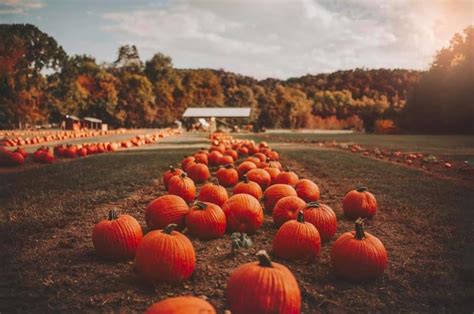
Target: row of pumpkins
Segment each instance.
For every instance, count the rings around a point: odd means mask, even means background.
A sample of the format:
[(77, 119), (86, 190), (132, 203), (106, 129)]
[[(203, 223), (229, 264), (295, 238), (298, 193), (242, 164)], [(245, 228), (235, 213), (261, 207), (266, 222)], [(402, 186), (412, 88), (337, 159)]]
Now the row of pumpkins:
[(6, 132), (3, 134), (4, 138), (0, 143), (4, 146), (15, 146), (34, 145), (54, 141), (61, 141), (70, 139), (94, 137), (99, 136), (106, 135), (125, 134), (130, 132), (132, 130), (122, 129), (118, 129), (116, 130), (99, 131), (97, 130), (66, 130), (28, 131), (16, 131)]
[[(166, 129), (152, 134), (143, 135), (139, 135), (131, 139), (118, 142), (106, 142), (83, 144), (68, 145), (60, 144), (56, 145), (52, 150), (48, 147), (39, 147), (32, 155), (32, 160), (37, 163), (49, 164), (54, 162), (56, 157), (69, 158), (84, 157), (88, 155), (111, 152), (113, 152), (119, 149), (127, 149), (136, 146), (155, 143), (160, 139), (180, 132), (179, 130)], [(17, 147), (15, 150), (11, 151), (0, 145), (0, 166), (22, 166), (29, 155), (23, 147)]]
[[(264, 211), (273, 216), (273, 221), (278, 230), (273, 240), (273, 254), (281, 259), (314, 261), (319, 254), (321, 243), (329, 241), (336, 234), (337, 220), (334, 211), (328, 206), (318, 202), (320, 195), (319, 187), (311, 180), (301, 179), (292, 171), (284, 171), (277, 152), (268, 147), (265, 141), (256, 146), (253, 141), (241, 140), (221, 140), (215, 139), (208, 150), (201, 150), (183, 160), (179, 169), (172, 166), (163, 175), (163, 183), (169, 193), (152, 201), (146, 208), (145, 221), (150, 231), (143, 237), (141, 226), (136, 219), (128, 215), (118, 217), (115, 210), (110, 211), (108, 220), (101, 221), (93, 229), (93, 244), (98, 255), (111, 260), (135, 259), (136, 268), (145, 281), (152, 283), (176, 283), (190, 278), (195, 268), (195, 253), (192, 242), (182, 232), (185, 228), (190, 236), (205, 240), (222, 237), (226, 231), (253, 234), (263, 225)], [(272, 261), (266, 251), (258, 251), (258, 261), (241, 265), (228, 278), (226, 295), (228, 307), (232, 313), (299, 313), (301, 304), (300, 290), (296, 279), (287, 267)], [(387, 264), (387, 253), (380, 240), (364, 231), (362, 218), (370, 218), (375, 215), (377, 206), (375, 198), (365, 187), (348, 192), (343, 201), (344, 215), (355, 221), (355, 231), (343, 233), (334, 243), (331, 250), (331, 263), (335, 276), (351, 281), (363, 281), (373, 279), (381, 275)], [(215, 313), (214, 308), (207, 301), (191, 296), (164, 299), (150, 307), (146, 313)], [(209, 167), (219, 167), (212, 179)], [(203, 183), (197, 195), (196, 183)], [(228, 196), (227, 188), (232, 188), (232, 196)]]

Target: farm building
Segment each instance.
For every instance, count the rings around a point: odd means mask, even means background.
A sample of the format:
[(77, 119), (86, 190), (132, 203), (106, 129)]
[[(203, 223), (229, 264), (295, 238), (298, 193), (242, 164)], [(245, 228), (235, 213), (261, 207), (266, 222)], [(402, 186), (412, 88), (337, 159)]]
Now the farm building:
[(82, 128), (92, 129), (101, 130), (102, 128), (102, 120), (96, 118), (90, 117), (84, 117), (82, 120)]
[(81, 127), (81, 123), (79, 118), (73, 115), (66, 115), (62, 123), (62, 128), (63, 128), (67, 130), (79, 130)]
[[(246, 123), (250, 117), (251, 113), (251, 108), (249, 107), (230, 108), (228, 107), (224, 108), (220, 107), (193, 107), (191, 108), (187, 108), (183, 115), (183, 118), (185, 121), (186, 128), (189, 130), (193, 120), (198, 119), (201, 125), (208, 126), (209, 132), (214, 132), (217, 127), (217, 122), (231, 128), (234, 128), (234, 125), (222, 119), (247, 119)], [(209, 122), (206, 120), (209, 119)]]

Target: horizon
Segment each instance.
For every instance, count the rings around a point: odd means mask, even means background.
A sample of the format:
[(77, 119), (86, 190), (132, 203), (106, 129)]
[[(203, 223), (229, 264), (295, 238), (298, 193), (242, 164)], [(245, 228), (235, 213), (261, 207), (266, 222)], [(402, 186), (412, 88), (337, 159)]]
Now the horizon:
[(472, 22), (473, 1), (393, 1), (385, 3), (374, 1), (352, 1), (300, 0), (272, 2), (271, 8), (267, 0), (254, 3), (249, 1), (229, 1), (224, 4), (213, 1), (136, 1), (128, 4), (125, 0), (95, 2), (91, 1), (73, 2), (64, 2), (52, 0), (0, 0), (0, 23), (30, 23), (52, 36), (64, 49), (68, 55), (85, 54), (94, 57), (98, 63), (110, 63), (116, 59), (119, 46), (126, 44), (135, 45), (142, 60), (148, 60), (156, 53), (160, 52), (172, 57), (175, 69), (211, 69), (232, 72), (262, 80), (269, 78), (284, 80), (297, 77), (357, 69), (402, 69), (423, 71), (428, 69), (434, 56), (439, 49), (447, 46), (454, 33), (460, 32)]

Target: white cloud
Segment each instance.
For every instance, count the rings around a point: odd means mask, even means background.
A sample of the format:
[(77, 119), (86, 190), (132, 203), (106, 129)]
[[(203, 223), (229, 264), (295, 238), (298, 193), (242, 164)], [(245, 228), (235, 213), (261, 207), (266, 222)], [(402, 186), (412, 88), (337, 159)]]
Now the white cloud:
[(42, 8), (45, 6), (43, 2), (32, 0), (0, 0), (0, 14), (25, 14), (27, 10), (38, 9)]
[(459, 0), (453, 5), (447, 5), (448, 1), (408, 0), (381, 1), (375, 0), (292, 0), (194, 1), (188, 0), (136, 10), (111, 12), (101, 15), (108, 23), (104, 30), (119, 35), (121, 42), (135, 43), (146, 59), (158, 51), (171, 55), (176, 67), (200, 67), (221, 68), (261, 78), (268, 77), (286, 77), (360, 67), (376, 68), (381, 67), (396, 68), (427, 68), (435, 52), (448, 42), (453, 33), (459, 31), (472, 21), (472, 10), (474, 2)]

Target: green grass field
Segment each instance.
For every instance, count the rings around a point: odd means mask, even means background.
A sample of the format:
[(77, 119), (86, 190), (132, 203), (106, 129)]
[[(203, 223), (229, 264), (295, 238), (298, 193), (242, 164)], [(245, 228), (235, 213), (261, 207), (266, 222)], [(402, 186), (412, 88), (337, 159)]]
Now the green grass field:
[[(320, 150), (316, 146), (286, 143), (287, 139), (299, 142), (303, 140), (330, 140), (354, 142), (361, 144), (473, 158), (473, 136), (404, 136), (352, 135), (262, 134), (254, 136), (242, 135), (238, 137), (267, 141), (281, 153), (284, 163), (301, 176), (315, 180), (321, 188), (322, 200), (336, 211), (339, 222), (337, 235), (352, 229), (352, 223), (341, 214), (341, 201), (345, 193), (357, 185), (364, 184), (378, 197), (379, 211), (375, 219), (366, 223), (367, 231), (379, 237), (387, 247), (390, 263), (385, 275), (379, 280), (361, 285), (354, 285), (336, 280), (330, 275), (329, 256), (330, 244), (324, 245), (318, 265), (302, 265), (276, 260), (289, 265), (301, 284), (303, 295), (303, 309), (308, 313), (317, 308), (324, 311), (387, 312), (470, 312), (473, 308), (473, 235), (474, 182), (454, 178), (441, 178), (419, 170), (335, 150)], [(95, 312), (125, 310), (141, 312), (152, 301), (171, 293), (207, 294), (219, 310), (224, 310), (225, 297), (221, 292), (226, 277), (214, 269), (216, 291), (213, 295), (198, 283), (207, 281), (202, 272), (185, 287), (159, 287), (151, 291), (145, 289), (133, 279), (132, 262), (115, 265), (97, 260), (91, 251), (90, 230), (105, 208), (118, 204), (124, 212), (132, 213), (143, 225), (143, 209), (149, 200), (163, 192), (154, 188), (169, 164), (179, 163), (184, 155), (196, 151), (186, 146), (209, 143), (205, 137), (181, 135), (175, 142), (181, 144), (181, 148), (137, 150), (100, 155), (28, 169), (24, 171), (0, 173), (1, 250), (3, 281), (0, 291), (4, 295), (0, 305), (0, 312), (41, 312), (70, 310)], [(254, 237), (255, 247), (271, 250), (271, 236), (275, 233), (270, 219), (266, 220), (263, 231)], [(214, 254), (219, 257), (212, 262), (227, 264), (216, 248), (228, 245), (224, 239), (211, 244), (196, 242), (198, 254)], [(251, 260), (253, 256), (242, 255), (231, 261), (236, 264)], [(68, 265), (60, 268), (57, 259)], [(225, 275), (235, 266), (226, 266)], [(103, 276), (99, 283), (96, 276)], [(115, 273), (107, 272), (115, 267)]]

